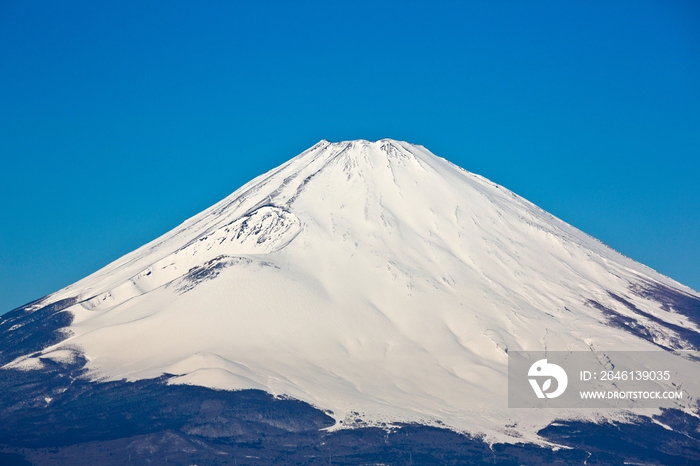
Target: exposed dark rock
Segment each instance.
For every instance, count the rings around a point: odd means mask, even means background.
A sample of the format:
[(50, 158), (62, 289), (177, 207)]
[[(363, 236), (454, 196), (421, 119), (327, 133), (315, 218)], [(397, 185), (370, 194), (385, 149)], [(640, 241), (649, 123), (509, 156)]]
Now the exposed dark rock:
[(688, 427), (697, 427), (699, 419), (677, 410), (664, 410), (662, 415), (656, 417), (659, 422), (683, 426), (687, 431), (670, 430), (645, 417), (637, 417), (634, 422), (624, 423), (611, 423), (595, 424), (586, 422), (566, 421), (558, 421), (538, 432), (539, 435), (556, 443), (589, 452), (590, 457), (585, 464), (624, 464), (643, 464), (673, 465), (700, 464), (700, 441), (697, 430), (688, 436)]
[(612, 292), (607, 292), (611, 297), (629, 309), (636, 314), (643, 317), (652, 322), (666, 329), (666, 335), (676, 335), (678, 338), (671, 340), (671, 349), (677, 350), (680, 349), (700, 349), (700, 334), (690, 329), (667, 322), (657, 317), (642, 310), (626, 299)]
[(678, 313), (684, 315), (692, 322), (700, 327), (700, 298), (694, 296), (682, 291), (662, 284), (657, 282), (645, 281), (630, 285), (630, 291), (639, 296), (659, 302), (664, 310)]
[(192, 289), (204, 281), (216, 278), (222, 270), (228, 267), (242, 263), (247, 266), (253, 261), (244, 257), (234, 257), (221, 255), (206, 262), (200, 266), (193, 267), (183, 278), (178, 289), (179, 293), (184, 293)]
[(607, 321), (610, 326), (624, 330), (636, 336), (656, 344), (654, 340), (652, 332), (637, 319), (624, 315), (594, 300), (586, 300), (586, 305), (593, 307), (599, 310), (607, 320)]
[(530, 444), (487, 444), (483, 440), (440, 428), (408, 424), (385, 429), (366, 427), (329, 432), (322, 429), (333, 424), (333, 420), (321, 411), (305, 403), (287, 398), (277, 398), (258, 390), (224, 391), (192, 386), (168, 385), (169, 376), (134, 382), (91, 382), (83, 377), (85, 360), (78, 357), (71, 364), (46, 361), (44, 369), (34, 371), (2, 370), (0, 376), (0, 464), (22, 464), (81, 465), (162, 464), (253, 465), (389, 464), (398, 465), (501, 464), (505, 465), (580, 464), (621, 464), (630, 459), (645, 464), (684, 464), (700, 461), (698, 419), (676, 410), (667, 410), (657, 420), (675, 430), (670, 431), (646, 418), (640, 418), (632, 424), (603, 424), (559, 422), (541, 431), (540, 435), (552, 441), (573, 448), (555, 450)]
[(64, 340), (69, 334), (66, 329), (72, 323), (73, 315), (69, 312), (63, 311), (77, 302), (77, 298), (67, 298), (42, 307), (41, 302), (47, 299), (45, 297), (0, 316), (0, 366), (4, 365), (20, 356), (33, 353)]

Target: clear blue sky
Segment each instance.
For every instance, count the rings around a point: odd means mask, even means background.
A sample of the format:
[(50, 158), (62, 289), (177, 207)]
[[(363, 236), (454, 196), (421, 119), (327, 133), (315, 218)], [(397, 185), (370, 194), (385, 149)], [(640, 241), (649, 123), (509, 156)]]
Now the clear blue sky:
[(394, 138), (424, 145), (436, 154), (503, 185), (627, 255), (698, 290), (700, 286), (700, 3), (693, 1), (624, 1), (324, 2), (144, 1), (94, 2), (4, 0), (0, 10), (0, 313), (66, 286), (163, 233), (227, 195), (253, 177), (280, 164), (323, 138), (331, 140)]

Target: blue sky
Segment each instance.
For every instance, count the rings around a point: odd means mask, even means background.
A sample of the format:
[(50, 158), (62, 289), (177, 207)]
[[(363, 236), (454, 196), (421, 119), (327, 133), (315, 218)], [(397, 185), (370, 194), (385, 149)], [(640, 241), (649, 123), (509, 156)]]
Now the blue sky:
[(700, 291), (700, 4), (693, 1), (651, 1), (305, 2), (140, 2), (38, 2), (13, 0), (0, 2), (0, 313), (64, 287), (156, 237), (224, 197), (250, 179), (274, 167), (322, 139), (334, 140), (394, 138), (424, 145), (434, 153), (505, 186), (625, 254)]

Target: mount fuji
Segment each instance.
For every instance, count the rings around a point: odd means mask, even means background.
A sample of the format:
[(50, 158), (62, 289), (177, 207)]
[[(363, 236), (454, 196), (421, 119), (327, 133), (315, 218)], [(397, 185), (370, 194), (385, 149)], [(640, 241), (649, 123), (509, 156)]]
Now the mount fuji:
[[(510, 191), (432, 154), (422, 146), (385, 139), (377, 141), (320, 142), (277, 168), (254, 179), (223, 200), (169, 232), (72, 285), (0, 317), (0, 399), (3, 409), (0, 443), (8, 461), (79, 465), (77, 458), (106, 461), (105, 452), (129, 452), (129, 461), (188, 462), (191, 455), (208, 464), (326, 464), (331, 457), (337, 463), (439, 464), (469, 462), (615, 462), (632, 456), (650, 462), (700, 461), (697, 393), (690, 393), (672, 410), (508, 409), (508, 351), (671, 351), (700, 349), (700, 294), (617, 252)], [(686, 364), (700, 381), (700, 363), (678, 359)], [(400, 434), (412, 440), (397, 447)]]

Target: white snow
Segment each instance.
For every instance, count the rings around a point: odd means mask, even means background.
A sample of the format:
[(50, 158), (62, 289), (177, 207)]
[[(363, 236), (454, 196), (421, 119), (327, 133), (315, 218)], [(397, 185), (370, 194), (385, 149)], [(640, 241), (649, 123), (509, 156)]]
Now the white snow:
[[(599, 311), (585, 304), (590, 299), (605, 303), (624, 315), (631, 311), (609, 299), (608, 290), (626, 298), (641, 309), (671, 323), (683, 319), (654, 302), (629, 294), (629, 285), (644, 276), (692, 294), (689, 289), (616, 252), (504, 188), (433, 155), (423, 147), (391, 140), (335, 143), (323, 141), (283, 165), (251, 181), (225, 199), (157, 239), (50, 297), (50, 301), (79, 295), (71, 337), (43, 353), (59, 358), (64, 348), (82, 348), (94, 379), (142, 379), (167, 373), (177, 375), (170, 382), (229, 389), (254, 388), (297, 398), (332, 412), (340, 428), (359, 416), (367, 423), (412, 421), (444, 424), (458, 430), (484, 434), (492, 441), (538, 441), (535, 431), (558, 417), (623, 418), (624, 413), (583, 410), (516, 410), (507, 408), (507, 350), (657, 350), (655, 345), (608, 325)], [(39, 359), (25, 358), (11, 363), (12, 367), (39, 368)], [(505, 428), (517, 422), (518, 430)]]

